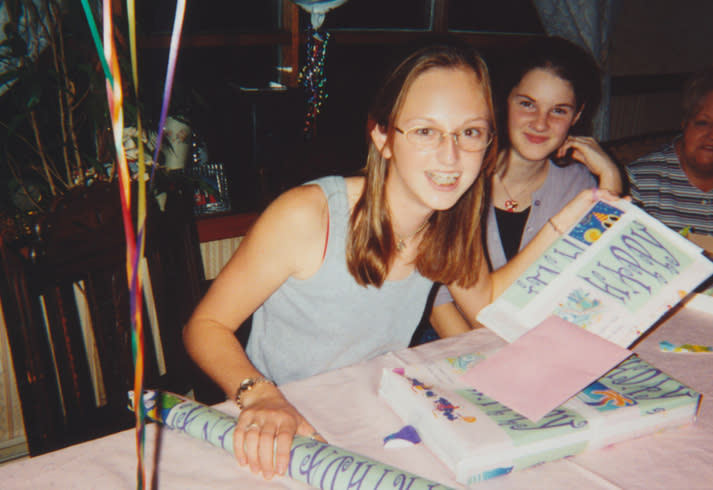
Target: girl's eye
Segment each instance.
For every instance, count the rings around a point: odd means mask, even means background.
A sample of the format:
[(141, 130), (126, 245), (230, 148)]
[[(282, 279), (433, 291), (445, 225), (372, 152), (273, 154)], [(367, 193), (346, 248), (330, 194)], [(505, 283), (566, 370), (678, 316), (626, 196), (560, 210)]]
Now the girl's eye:
[(703, 120), (696, 120), (695, 122), (694, 120), (694, 125), (699, 128), (701, 128), (708, 127), (710, 124), (711, 126), (711, 121)]
[(564, 116), (568, 115), (568, 110), (565, 108), (554, 108), (553, 111), (553, 113), (557, 115)]
[(417, 136), (422, 137), (427, 137), (431, 136), (436, 133), (435, 132), (432, 128), (428, 128), (427, 127), (423, 128), (417, 128), (413, 131)]

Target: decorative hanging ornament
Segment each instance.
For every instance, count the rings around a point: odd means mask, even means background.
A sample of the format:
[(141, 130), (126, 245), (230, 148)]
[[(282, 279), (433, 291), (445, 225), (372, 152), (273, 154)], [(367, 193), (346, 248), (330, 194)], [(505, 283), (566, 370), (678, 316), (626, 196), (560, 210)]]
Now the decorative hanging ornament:
[(305, 63), (298, 76), (298, 83), (305, 89), (307, 97), (307, 108), (305, 119), (304, 133), (306, 138), (312, 137), (316, 117), (320, 112), (323, 104), (328, 95), (326, 89), (326, 78), (324, 70), (327, 46), (330, 37), (329, 33), (321, 29), (327, 12), (345, 3), (348, 0), (294, 0), (292, 1), (311, 15), (311, 26), (307, 30), (306, 54)]
[(302, 68), (298, 76), (298, 82), (305, 90), (307, 98), (307, 108), (305, 119), (304, 133), (307, 138), (311, 137), (316, 117), (320, 112), (323, 104), (328, 95), (326, 89), (326, 77), (324, 71), (327, 47), (330, 36), (329, 32), (322, 32), (310, 27), (307, 32), (306, 55), (305, 65)]

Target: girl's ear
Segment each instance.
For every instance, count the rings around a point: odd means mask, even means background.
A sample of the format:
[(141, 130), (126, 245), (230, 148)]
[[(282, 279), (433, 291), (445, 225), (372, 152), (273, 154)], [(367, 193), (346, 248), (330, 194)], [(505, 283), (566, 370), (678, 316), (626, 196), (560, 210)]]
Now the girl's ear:
[(377, 123), (373, 123), (370, 131), (370, 135), (373, 142), (378, 150), (384, 158), (388, 160), (392, 157), (392, 153), (390, 148), (387, 144), (387, 134), (382, 126)]

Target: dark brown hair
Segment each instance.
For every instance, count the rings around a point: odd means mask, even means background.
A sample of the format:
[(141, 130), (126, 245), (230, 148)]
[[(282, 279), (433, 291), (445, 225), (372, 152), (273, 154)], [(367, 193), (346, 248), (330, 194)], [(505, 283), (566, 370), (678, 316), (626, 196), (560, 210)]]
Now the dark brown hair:
[[(486, 201), (485, 188), (490, 179), (498, 143), (495, 138), (486, 151), (480, 173), (473, 184), (451, 209), (434, 212), (423, 235), (415, 264), (420, 274), (434, 281), (448, 284), (455, 283), (462, 287), (469, 287), (476, 283), (483, 258), (481, 223)], [(385, 194), (385, 185), (389, 163), (381, 154), (375, 144), (370, 140), (366, 165), (363, 171), (365, 178), (364, 189), (353, 210), (350, 222), (350, 238), (347, 245), (347, 264), (350, 272), (359, 284), (381, 286), (386, 278), (396, 250), (396, 244)], [(387, 134), (387, 145), (391, 144), (394, 134), (394, 124), (412, 84), (421, 74), (432, 68), (470, 69), (478, 78), (490, 115), (492, 129), (495, 134), (491, 84), (486, 64), (475, 51), (465, 46), (450, 44), (440, 44), (418, 50), (401, 62), (386, 80), (378, 92), (370, 109), (368, 130), (377, 125)]]
[[(496, 96), (498, 110), (497, 119), (501, 127), (507, 128), (507, 100), (512, 91), (531, 70), (543, 69), (570, 83), (575, 96), (576, 111), (583, 111), (569, 132), (575, 135), (590, 135), (592, 130), (592, 121), (601, 100), (601, 71), (591, 54), (579, 46), (561, 37), (553, 36), (535, 39), (517, 51), (512, 59), (503, 60), (504, 64), (499, 72), (495, 71), (494, 79), (497, 83), (498, 89)], [(504, 149), (511, 146), (508, 131), (504, 130), (501, 144)]]

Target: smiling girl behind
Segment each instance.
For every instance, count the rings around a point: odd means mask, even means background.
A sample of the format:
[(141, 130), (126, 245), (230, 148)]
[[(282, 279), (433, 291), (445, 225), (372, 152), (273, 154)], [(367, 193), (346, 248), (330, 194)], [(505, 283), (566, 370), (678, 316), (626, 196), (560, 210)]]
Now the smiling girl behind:
[[(503, 91), (495, 96), (498, 103), (498, 126), (504, 129), (500, 138), (502, 145), (491, 182), (491, 199), (486, 219), (486, 246), (491, 270), (499, 269), (523, 249), (544, 226), (552, 226), (551, 218), (584, 189), (599, 187), (618, 195), (622, 192), (622, 177), (617, 166), (593, 138), (585, 135), (590, 131), (592, 118), (598, 106), (600, 97), (600, 72), (593, 58), (581, 48), (562, 38), (548, 37), (528, 44), (504, 67), (496, 85)], [(430, 320), (437, 334), (442, 337), (463, 332), (479, 325), (465, 320), (456, 307), (446, 287), (442, 286), (436, 295)]]

